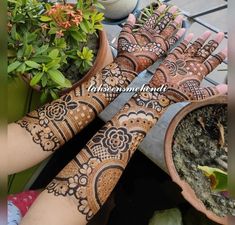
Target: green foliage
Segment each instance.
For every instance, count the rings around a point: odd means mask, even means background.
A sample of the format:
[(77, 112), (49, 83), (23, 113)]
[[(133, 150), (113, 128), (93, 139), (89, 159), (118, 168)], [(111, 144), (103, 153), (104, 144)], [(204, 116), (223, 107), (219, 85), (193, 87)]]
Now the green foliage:
[(214, 168), (206, 166), (198, 166), (198, 167), (204, 174), (206, 176), (210, 179), (211, 185), (211, 189), (214, 191), (227, 191), (228, 187), (228, 177), (227, 173), (217, 168)]
[[(136, 28), (133, 30), (135, 30), (140, 27), (142, 27), (145, 22), (146, 22), (149, 17), (153, 15), (155, 10), (160, 6), (163, 4), (160, 0), (156, 0), (158, 1), (151, 1), (150, 5), (145, 8), (142, 10), (141, 10), (139, 15), (137, 19)], [(180, 12), (178, 9), (176, 13), (174, 13), (174, 17), (175, 17), (180, 14)], [(166, 11), (171, 7), (173, 6), (169, 4), (167, 4), (167, 6), (165, 10)], [(157, 19), (159, 20), (166, 14), (162, 13), (160, 17)]]
[(39, 0), (8, 0), (8, 74), (9, 78), (29, 74), (31, 78), (30, 85), (32, 86), (39, 85), (42, 91), (41, 98), (43, 102), (50, 94), (53, 98), (57, 98), (59, 90), (71, 87), (71, 82), (65, 78), (63, 69), (68, 62), (74, 64), (82, 74), (86, 73), (91, 67), (94, 56), (92, 50), (85, 46), (88, 40), (89, 36), (104, 28), (101, 23), (104, 18), (102, 13), (98, 12), (97, 9), (102, 7), (97, 0), (92, 0), (84, 1), (78, 0), (76, 5), (64, 4), (66, 5), (59, 4), (55, 5), (51, 3), (45, 3)]

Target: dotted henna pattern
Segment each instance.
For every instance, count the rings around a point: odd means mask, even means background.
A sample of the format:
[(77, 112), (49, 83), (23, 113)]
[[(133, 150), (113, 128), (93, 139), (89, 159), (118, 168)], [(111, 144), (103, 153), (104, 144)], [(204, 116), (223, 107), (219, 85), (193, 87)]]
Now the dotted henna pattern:
[[(168, 89), (165, 93), (147, 92), (137, 93), (129, 100), (118, 114), (93, 136), (93, 137), (77, 155), (53, 180), (46, 188), (48, 193), (52, 193), (55, 196), (63, 196), (73, 201), (79, 212), (85, 215), (87, 222), (94, 216), (110, 195), (131, 157), (146, 134), (171, 104), (178, 102), (187, 100), (200, 99), (216, 94), (216, 89), (212, 88), (200, 89), (200, 83), (204, 76), (209, 73), (207, 62), (213, 69), (226, 57), (221, 53), (212, 57), (206, 62), (201, 62), (195, 51), (195, 57), (191, 55), (186, 51), (188, 44), (185, 40), (174, 50), (169, 55), (162, 63), (156, 71), (153, 78), (150, 82), (149, 87), (156, 87), (164, 84), (168, 84)], [(193, 68), (197, 68), (196, 72)], [(200, 75), (197, 71), (201, 71)]]
[(154, 76), (150, 82), (150, 86), (158, 86), (163, 83), (169, 86), (167, 95), (175, 101), (179, 101), (176, 99), (185, 100), (200, 100), (217, 94), (218, 92), (215, 87), (200, 88), (200, 84), (203, 78), (207, 75), (221, 63), (226, 57), (221, 53), (212, 56), (212, 54), (218, 46), (218, 42), (211, 40), (203, 46), (203, 40), (199, 38), (194, 43), (190, 45), (187, 41), (184, 41), (170, 53), (157, 69)]
[(124, 107), (121, 112), (117, 115), (101, 129), (93, 137), (80, 152), (53, 180), (47, 187), (48, 193), (52, 193), (56, 196), (62, 196), (69, 197), (76, 204), (78, 211), (86, 216), (87, 221), (91, 219), (108, 198), (119, 179), (128, 162), (147, 132), (156, 122), (160, 116), (172, 102), (166, 96), (155, 93), (143, 95), (142, 93), (136, 93), (133, 97)]
[(40, 145), (43, 151), (54, 151), (69, 140), (86, 126), (112, 101), (117, 97), (118, 93), (102, 92), (96, 93), (87, 91), (90, 86), (98, 87), (101, 85), (106, 88), (115, 86), (120, 87), (125, 87), (136, 77), (136, 73), (131, 70), (125, 69), (120, 66), (116, 63), (112, 63), (103, 69), (101, 73), (97, 74), (88, 81), (84, 83), (79, 87), (59, 99), (47, 104), (36, 110), (28, 114), (21, 120), (16, 123), (26, 129), (31, 135), (34, 142), (35, 143)]
[[(157, 60), (177, 41), (178, 37), (173, 35), (177, 30), (176, 26), (168, 31), (161, 34), (162, 28), (175, 23), (171, 21), (173, 19), (173, 15), (167, 12), (159, 22), (158, 17), (162, 14), (156, 11), (152, 18), (150, 17), (146, 24), (136, 32), (132, 31), (133, 25), (128, 23), (124, 26), (119, 38), (118, 47), (118, 57), (111, 64), (107, 66), (100, 72), (68, 94), (30, 113), (21, 120), (16, 123), (28, 131), (32, 137), (34, 143), (39, 144), (43, 151), (49, 151), (53, 152), (79, 132), (86, 126), (112, 101), (117, 97), (118, 93), (108, 92), (98, 92), (96, 93), (88, 91), (89, 86), (107, 88), (118, 87), (122, 88), (128, 86), (132, 80), (136, 77), (137, 73), (142, 71), (148, 67)], [(151, 23), (151, 28), (159, 27), (152, 33), (147, 30)]]

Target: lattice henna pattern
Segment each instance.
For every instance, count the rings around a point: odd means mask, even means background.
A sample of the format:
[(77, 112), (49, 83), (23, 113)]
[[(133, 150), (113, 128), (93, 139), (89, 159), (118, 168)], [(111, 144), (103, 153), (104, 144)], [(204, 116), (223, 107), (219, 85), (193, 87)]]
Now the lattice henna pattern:
[[(173, 35), (177, 29), (176, 27), (163, 35), (159, 34), (159, 30), (155, 30), (155, 33), (148, 32), (148, 25), (144, 25), (140, 30), (135, 33), (132, 32), (133, 24), (127, 23), (120, 34), (118, 48), (118, 56), (113, 63), (106, 67), (99, 73), (73, 91), (57, 100), (42, 107), (30, 113), (21, 120), (16, 123), (26, 130), (30, 133), (35, 144), (40, 144), (43, 151), (49, 151), (53, 152), (85, 127), (89, 123), (112, 101), (117, 97), (118, 93), (106, 92), (92, 93), (87, 90), (91, 85), (97, 87), (102, 86), (103, 88), (122, 87), (127, 87), (136, 76), (136, 72), (140, 72), (145, 69), (158, 59), (178, 40), (177, 36)], [(172, 13), (167, 13), (160, 22), (166, 26), (168, 22), (174, 24), (172, 21), (173, 17)], [(156, 15), (162, 14), (156, 11), (153, 17), (156, 22)], [(163, 30), (163, 25), (158, 26)], [(146, 24), (152, 19), (150, 17)], [(43, 130), (47, 133), (43, 135)]]
[(89, 92), (88, 89), (91, 85), (97, 87), (101, 86), (110, 88), (114, 86), (119, 87), (125, 87), (136, 77), (136, 73), (131, 70), (123, 69), (117, 63), (113, 63), (108, 66), (99, 74), (93, 77), (88, 81), (69, 93), (54, 101), (30, 113), (21, 120), (16, 123), (26, 129), (31, 135), (34, 142), (35, 143), (40, 145), (43, 151), (54, 151), (79, 132), (101, 112), (119, 93), (101, 93), (103, 92), (95, 93)]
[(86, 216), (86, 220), (89, 221), (105, 202), (115, 186), (127, 164), (139, 144), (143, 139), (148, 131), (156, 122), (160, 116), (172, 102), (166, 96), (155, 93), (151, 94), (147, 92), (144, 96), (143, 93), (137, 93), (124, 107), (122, 111), (118, 114), (100, 130), (96, 134), (79, 153), (53, 180), (46, 188), (48, 193), (52, 193), (56, 196), (65, 196), (72, 200), (76, 205), (79, 212)]
[[(208, 74), (215, 68), (224, 60), (225, 56), (221, 53), (212, 56), (212, 54), (218, 46), (218, 44), (215, 40), (211, 40), (203, 46), (204, 42), (201, 38), (198, 38), (192, 45), (188, 45), (188, 41), (184, 41), (169, 54), (156, 71), (155, 74), (150, 82), (150, 85), (157, 86), (163, 83), (168, 84), (170, 87), (167, 94), (169, 98), (173, 99), (177, 102), (177, 98), (181, 100), (200, 100), (218, 94), (218, 90), (214, 87), (200, 88), (200, 84), (203, 78)], [(209, 55), (211, 57), (208, 59)]]
[[(169, 86), (167, 91), (163, 94), (153, 93), (137, 93), (131, 99), (115, 117), (102, 128), (87, 144), (85, 148), (81, 150), (74, 160), (67, 165), (47, 187), (47, 192), (52, 193), (56, 196), (61, 195), (73, 200), (79, 212), (86, 216), (86, 221), (90, 220), (103, 204), (111, 193), (131, 157), (146, 134), (157, 121), (163, 112), (173, 103), (181, 101), (206, 98), (217, 93), (215, 88), (200, 88), (199, 86), (204, 76), (208, 73), (207, 66), (203, 67), (202, 74), (200, 74), (187, 72), (187, 74), (177, 71), (172, 75), (172, 65), (178, 60), (185, 60), (182, 62), (178, 63), (181, 69), (192, 63), (191, 68), (198, 64), (199, 60), (194, 59), (186, 53), (187, 43), (184, 42), (167, 57), (166, 61), (160, 65), (149, 85), (155, 87), (166, 82)], [(226, 57), (220, 53), (207, 61), (214, 68)], [(201, 62), (200, 66), (205, 64)], [(174, 65), (173, 68), (178, 68)]]

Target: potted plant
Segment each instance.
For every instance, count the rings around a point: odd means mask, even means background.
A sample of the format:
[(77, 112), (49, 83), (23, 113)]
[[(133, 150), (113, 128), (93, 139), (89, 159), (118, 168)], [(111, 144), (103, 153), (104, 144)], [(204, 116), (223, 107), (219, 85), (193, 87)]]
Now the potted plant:
[[(103, 14), (97, 11), (96, 7), (100, 7), (96, 0), (90, 1), (83, 1), (79, 0), (75, 5), (68, 4), (62, 5), (49, 3), (45, 3), (39, 0), (9, 0), (8, 3), (8, 91), (8, 122), (12, 122), (19, 119), (29, 112), (33, 110), (52, 97), (56, 98), (60, 95), (74, 88), (95, 74), (112, 61), (112, 55), (108, 43), (107, 38), (102, 26)], [(22, 191), (27, 182), (32, 179), (34, 172), (41, 169), (37, 166), (10, 178), (10, 183), (9, 188), (11, 193)]]
[(198, 210), (204, 213), (207, 217), (216, 222), (222, 224), (226, 224), (227, 219), (227, 215), (235, 215), (235, 201), (229, 198), (226, 193), (227, 171), (227, 159), (228, 155), (227, 134), (227, 96), (220, 96), (196, 103), (191, 103), (178, 112), (171, 122), (167, 130), (165, 138), (165, 157), (168, 170), (172, 180), (178, 184), (182, 189), (182, 194), (188, 202), (189, 202)]
[(101, 7), (96, 1), (84, 1), (78, 0), (76, 4), (59, 4), (47, 3), (37, 0), (8, 0), (8, 7), (8, 74), (10, 78), (17, 77), (22, 77), (35, 89), (41, 92), (41, 101), (44, 102), (50, 94), (53, 99), (57, 99), (59, 94), (64, 93), (77, 86), (83, 81), (99, 71), (112, 60), (106, 36), (101, 23), (103, 19), (103, 14), (99, 12), (96, 7)]

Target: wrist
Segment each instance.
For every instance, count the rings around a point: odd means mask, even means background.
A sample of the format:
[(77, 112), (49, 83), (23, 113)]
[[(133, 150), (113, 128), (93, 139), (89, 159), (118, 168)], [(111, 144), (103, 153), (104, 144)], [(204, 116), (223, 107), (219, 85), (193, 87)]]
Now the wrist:
[(159, 90), (160, 91), (152, 91), (154, 87), (156, 90), (158, 89), (158, 87), (155, 87), (148, 85), (145, 86), (150, 89), (148, 90), (150, 91), (141, 92), (141, 91), (135, 94), (132, 98), (137, 106), (146, 108), (148, 108), (144, 110), (150, 111), (154, 111), (155, 117), (157, 119), (165, 112), (170, 105), (176, 103), (174, 102), (178, 102), (173, 98), (167, 94), (168, 90), (164, 90), (163, 92), (161, 88), (160, 87)]

